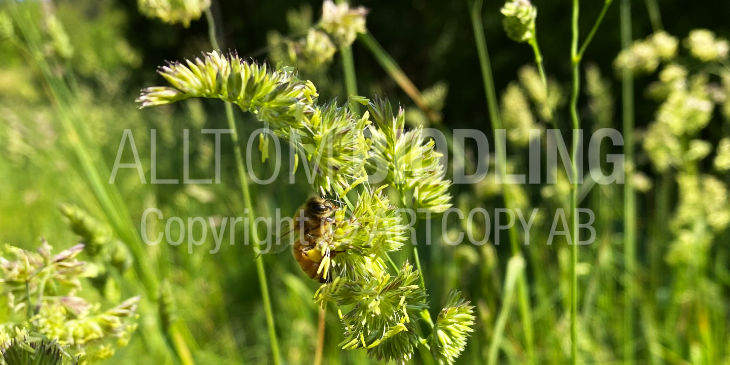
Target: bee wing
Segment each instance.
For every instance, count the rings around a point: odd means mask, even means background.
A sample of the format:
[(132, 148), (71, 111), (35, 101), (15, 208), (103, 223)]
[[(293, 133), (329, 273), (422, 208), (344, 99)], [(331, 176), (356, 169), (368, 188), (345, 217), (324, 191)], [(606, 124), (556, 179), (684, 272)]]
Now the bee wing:
[(266, 253), (260, 253), (266, 255), (276, 255), (281, 253), (293, 246), (296, 236), (297, 230), (292, 228), (281, 234), (274, 243), (269, 249)]

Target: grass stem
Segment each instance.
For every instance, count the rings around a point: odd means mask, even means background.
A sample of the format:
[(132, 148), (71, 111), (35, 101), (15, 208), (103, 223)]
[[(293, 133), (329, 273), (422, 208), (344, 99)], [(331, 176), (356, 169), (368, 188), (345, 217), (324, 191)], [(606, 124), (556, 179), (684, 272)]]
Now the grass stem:
[[(278, 341), (276, 335), (273, 312), (268, 287), (266, 279), (267, 279), (262, 256), (259, 249), (260, 241), (253, 219), (248, 219), (250, 235), (251, 235), (255, 263), (264, 309), (273, 361), (273, 363), (277, 365), (281, 363)], [(228, 126), (231, 131), (231, 135), (240, 187), (242, 196), (247, 214), (254, 214), (253, 206), (249, 188), (248, 181), (244, 167), (243, 158), (240, 146), (238, 132), (232, 107), (230, 103), (224, 103)], [(216, 49), (220, 49), (215, 32), (215, 21), (210, 9), (206, 9), (205, 13), (208, 24), (209, 36), (211, 45)]]
[(318, 307), (318, 321), (317, 344), (315, 350), (313, 365), (321, 365), (322, 362), (324, 345), (326, 324), (326, 306), (327, 302), (325, 302), (322, 307)]
[[(634, 99), (633, 74), (629, 68), (623, 68), (622, 73), (622, 111), (625, 161), (624, 202), (624, 242), (625, 276), (624, 325), (624, 358), (627, 365), (634, 364), (634, 350), (633, 306), (635, 299), (634, 287), (632, 281), (635, 273), (636, 261), (636, 228), (635, 224), (636, 216), (635, 192), (632, 182), (634, 166), (634, 140), (633, 136), (634, 122)], [(621, 0), (620, 13), (620, 22), (621, 44), (623, 49), (629, 48), (632, 40), (631, 11), (631, 0)]]
[(571, 248), (570, 273), (570, 323), (571, 345), (571, 363), (575, 365), (579, 362), (578, 357), (578, 320), (577, 316), (578, 290), (578, 282), (576, 269), (578, 262), (579, 224), (577, 215), (578, 195), (578, 173), (577, 160), (580, 156), (578, 155), (581, 142), (578, 137), (582, 134), (576, 133), (582, 128), (577, 109), (578, 98), (580, 91), (580, 63), (587, 48), (597, 31), (613, 0), (605, 0), (602, 8), (588, 35), (579, 48), (579, 0), (573, 0), (571, 23), (571, 44), (570, 55), (572, 83), (569, 107), (572, 127), (573, 127), (571, 157), (571, 185), (570, 204), (571, 226), (570, 242)]
[[(583, 58), (582, 57), (585, 51), (593, 39), (609, 8), (613, 0), (605, 0), (604, 5), (601, 10), (599, 14), (590, 31), (580, 47), (578, 54), (579, 58)], [(576, 43), (577, 41), (577, 33), (576, 35)], [(577, 10), (576, 13), (577, 16)]]
[(577, 304), (578, 286), (576, 269), (578, 261), (578, 244), (577, 246), (578, 235), (577, 202), (578, 196), (578, 174), (577, 169), (578, 139), (575, 133), (580, 127), (580, 122), (577, 110), (577, 103), (580, 85), (580, 60), (578, 50), (578, 45), (579, 31), (578, 27), (579, 15), (579, 0), (573, 0), (572, 17), (571, 28), (572, 32), (571, 43), (571, 62), (572, 86), (570, 100), (570, 113), (573, 131), (571, 157), (571, 180), (570, 203), (571, 230), (569, 243), (571, 247), (570, 274), (570, 312), (571, 364), (576, 365), (578, 361), (577, 326), (578, 325), (577, 312)]
[[(537, 31), (535, 31), (532, 38), (529, 42), (534, 54), (535, 62), (541, 82), (543, 86), (545, 94), (545, 102), (547, 103), (549, 100), (549, 90), (548, 83), (544, 66), (544, 62), (537, 38)], [(552, 116), (552, 111), (551, 109), (549, 122), (554, 129), (558, 129), (557, 121)]]
[(395, 61), (385, 50), (370, 33), (358, 34), (358, 41), (365, 45), (381, 66), (399, 86), (413, 101), (420, 110), (433, 122), (441, 122), (441, 115), (431, 110), (424, 98), (418, 89), (398, 65)]
[(517, 281), (524, 273), (524, 260), (519, 256), (513, 256), (509, 261), (507, 265), (507, 273), (505, 278), (503, 302), (494, 327), (493, 334), (488, 349), (488, 356), (487, 365), (493, 365), (497, 364), (498, 356), (498, 352), (503, 336), (509, 314), (511, 310), (515, 288)]
[[(352, 50), (351, 46), (341, 47), (340, 51), (345, 83), (346, 91), (348, 98), (359, 95), (358, 94), (356, 74)], [(359, 112), (360, 104), (354, 101), (350, 101), (350, 107), (353, 112)]]
[(645, 3), (653, 31), (655, 32), (659, 31), (663, 29), (663, 25), (659, 6), (657, 0), (645, 0)]
[[(488, 109), (494, 135), (503, 130), (503, 127), (498, 106), (489, 57), (481, 15), (482, 0), (475, 0), (471, 5), (470, 14), (482, 75)], [(532, 316), (527, 282), (524, 275), (519, 275), (518, 280), (519, 303), (527, 353), (529, 363), (535, 363), (533, 330), (532, 325)], [(507, 173), (506, 168), (506, 150), (501, 138), (495, 138), (495, 144), (497, 163), (497, 172), (502, 183), (505, 207), (510, 211), (514, 211), (514, 207), (510, 193), (505, 182)], [(521, 257), (520, 248), (516, 228), (513, 224), (509, 230), (510, 239), (513, 257)], [(507, 304), (504, 297), (503, 306)]]

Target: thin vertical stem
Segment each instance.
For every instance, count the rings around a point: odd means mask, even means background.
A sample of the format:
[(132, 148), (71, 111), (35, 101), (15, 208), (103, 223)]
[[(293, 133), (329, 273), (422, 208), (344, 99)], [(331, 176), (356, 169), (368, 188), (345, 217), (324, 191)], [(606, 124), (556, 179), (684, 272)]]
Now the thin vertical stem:
[(660, 9), (658, 5), (657, 0), (645, 0), (645, 5), (647, 9), (652, 27), (653, 31), (655, 32), (659, 31), (663, 29), (663, 25), (662, 23)]
[(571, 189), (570, 202), (571, 230), (570, 241), (571, 249), (570, 272), (571, 280), (570, 290), (571, 294), (570, 303), (571, 362), (574, 365), (578, 363), (578, 338), (577, 334), (578, 328), (577, 308), (578, 298), (578, 284), (576, 268), (578, 263), (578, 251), (579, 231), (577, 211), (578, 199), (578, 172), (577, 163), (581, 133), (578, 133), (581, 127), (581, 123), (578, 114), (577, 105), (580, 88), (580, 63), (587, 48), (595, 35), (613, 0), (606, 0), (597, 18), (587, 36), (579, 48), (579, 0), (573, 0), (571, 23), (571, 49), (570, 57), (572, 69), (572, 84), (569, 108), (573, 131), (572, 138), (571, 161)]
[[(636, 228), (635, 223), (636, 217), (635, 194), (632, 180), (634, 165), (634, 142), (633, 138), (634, 120), (634, 95), (633, 76), (630, 69), (624, 68), (622, 72), (622, 94), (624, 147), (626, 170), (625, 168), (626, 177), (624, 183), (624, 249), (625, 267), (624, 278), (625, 282), (624, 319), (624, 355), (625, 363), (629, 365), (634, 363), (634, 350), (633, 306), (635, 299), (635, 294), (632, 280), (635, 272), (636, 262), (635, 252), (636, 248)], [(621, 0), (620, 15), (621, 44), (623, 49), (629, 48), (632, 39), (631, 14), (631, 0)]]
[[(249, 228), (251, 236), (253, 252), (255, 257), (255, 263), (265, 314), (273, 360), (274, 364), (281, 364), (278, 342), (276, 335), (272, 307), (266, 277), (265, 269), (263, 263), (263, 258), (260, 252), (260, 241), (256, 228), (253, 224), (253, 219), (249, 219)], [(238, 135), (232, 108), (230, 103), (225, 103), (226, 114), (231, 135), (240, 183), (241, 190), (247, 214), (254, 214), (254, 212), (247, 179), (245, 174), (242, 155), (240, 148)]]
[(415, 246), (413, 249), (414, 258), (416, 267), (419, 273), (421, 287), (425, 289), (426, 288), (423, 273), (421, 266), (419, 255), (417, 246), (416, 248)]
[[(345, 82), (345, 87), (348, 98), (355, 96), (358, 96), (356, 73), (351, 45), (340, 47), (340, 52)], [(350, 101), (350, 109), (354, 112), (359, 112), (360, 104), (354, 101)], [(338, 4), (343, 2), (343, 0), (335, 0)]]
[[(358, 95), (356, 75), (353, 56), (351, 46), (341, 47), (340, 51), (342, 64), (345, 82), (345, 86), (348, 98), (354, 96)], [(350, 101), (350, 107), (353, 112), (358, 112), (360, 105), (354, 101)]]
[(313, 365), (321, 365), (323, 354), (325, 336), (326, 322), (326, 308), (327, 302), (325, 302), (322, 307), (319, 307), (318, 314), (318, 324), (317, 345), (316, 345), (314, 358)]
[[(248, 219), (250, 233), (252, 241), (252, 247), (255, 259), (255, 263), (265, 314), (273, 360), (273, 363), (277, 365), (281, 363), (278, 342), (276, 335), (273, 313), (262, 256), (259, 249), (260, 241), (257, 231), (252, 219)], [(247, 214), (254, 214), (253, 206), (239, 142), (239, 138), (231, 103), (224, 103), (228, 126), (231, 131), (231, 136), (237, 168), (241, 192)], [(210, 9), (206, 9), (205, 14), (208, 22), (209, 38), (211, 44), (215, 49), (219, 49), (219, 44), (215, 32), (215, 21)]]
[[(488, 51), (481, 16), (482, 0), (475, 0), (470, 10), (470, 16), (478, 54), (488, 110), (495, 138), (495, 146), (497, 161), (497, 172), (501, 182), (505, 183), (507, 173), (506, 168), (506, 151), (502, 138), (497, 137), (498, 131), (503, 132), (503, 127), (498, 107)], [(535, 363), (534, 350), (534, 341), (532, 323), (532, 316), (527, 283), (524, 275), (519, 275), (517, 284), (519, 299), (519, 305), (526, 345), (526, 349), (529, 363)], [(521, 256), (517, 228), (513, 225), (509, 230), (509, 234), (513, 256)], [(503, 185), (503, 196), (505, 205), (508, 210), (513, 211), (513, 202), (507, 185)]]
[(204, 11), (208, 27), (208, 31), (209, 41), (214, 49), (219, 50), (220, 48), (217, 38), (216, 31), (216, 24), (211, 10), (209, 8)]
[(571, 246), (570, 275), (570, 326), (571, 348), (571, 364), (576, 365), (578, 361), (577, 332), (577, 301), (578, 289), (577, 274), (576, 269), (578, 261), (578, 247), (577, 243), (578, 237), (577, 203), (578, 195), (578, 174), (577, 170), (578, 138), (575, 133), (580, 127), (580, 122), (577, 110), (577, 103), (580, 85), (580, 75), (579, 71), (580, 61), (578, 51), (578, 46), (579, 30), (578, 26), (579, 14), (579, 0), (573, 0), (571, 31), (572, 29), (571, 46), (572, 86), (570, 100), (570, 113), (573, 131), (572, 139), (571, 162), (571, 189), (570, 200), (571, 232), (569, 242)]

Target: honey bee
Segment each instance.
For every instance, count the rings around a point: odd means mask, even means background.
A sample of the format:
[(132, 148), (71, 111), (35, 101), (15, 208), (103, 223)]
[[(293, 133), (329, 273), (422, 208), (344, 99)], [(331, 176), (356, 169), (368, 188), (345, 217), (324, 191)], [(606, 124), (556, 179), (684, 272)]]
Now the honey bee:
[[(297, 239), (293, 246), (293, 255), (303, 271), (311, 278), (323, 283), (331, 281), (330, 264), (330, 257), (334, 257), (338, 252), (329, 250), (333, 238), (336, 221), (334, 216), (338, 208), (332, 201), (321, 197), (312, 197), (300, 208), (294, 218), (295, 224), (294, 231), (297, 235)], [(325, 247), (324, 254), (321, 247)]]

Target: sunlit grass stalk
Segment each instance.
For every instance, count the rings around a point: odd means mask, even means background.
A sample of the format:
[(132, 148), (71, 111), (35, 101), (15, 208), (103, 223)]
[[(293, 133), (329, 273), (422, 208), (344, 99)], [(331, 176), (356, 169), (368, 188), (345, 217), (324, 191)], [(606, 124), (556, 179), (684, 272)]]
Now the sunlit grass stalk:
[(420, 277), (420, 283), (423, 288), (426, 288), (425, 283), (425, 281), (423, 273), (421, 266), (419, 255), (417, 247), (414, 247), (413, 252), (416, 267)]
[(571, 23), (571, 40), (570, 57), (572, 72), (572, 86), (569, 107), (572, 126), (573, 130), (571, 156), (571, 192), (570, 199), (571, 231), (571, 251), (570, 270), (571, 282), (570, 313), (571, 360), (574, 365), (578, 363), (578, 320), (577, 316), (578, 290), (578, 284), (576, 268), (578, 263), (579, 224), (577, 215), (578, 195), (578, 172), (577, 163), (580, 141), (576, 133), (581, 127), (577, 106), (580, 89), (580, 64), (585, 51), (595, 35), (610, 5), (613, 0), (605, 0), (601, 11), (587, 36), (579, 48), (579, 0), (573, 0)]
[(438, 122), (441, 120), (441, 116), (437, 113), (430, 109), (424, 98), (418, 89), (398, 65), (395, 61), (383, 48), (370, 33), (362, 33), (358, 35), (358, 41), (365, 45), (381, 66), (406, 94), (411, 98), (418, 108), (422, 110), (431, 121)]
[(498, 355), (498, 351), (503, 338), (504, 332), (512, 305), (516, 282), (524, 275), (524, 261), (521, 256), (513, 256), (509, 261), (507, 265), (507, 271), (504, 284), (504, 289), (503, 302), (496, 321), (494, 331), (488, 349), (488, 365), (493, 365), (497, 364)]
[[(253, 219), (248, 219), (250, 235), (252, 240), (252, 245), (257, 275), (259, 283), (264, 309), (272, 355), (273, 363), (277, 365), (281, 363), (272, 307), (266, 278), (267, 279), (262, 256), (259, 249), (260, 241)], [(224, 105), (228, 126), (231, 131), (231, 138), (233, 146), (239, 183), (244, 204), (248, 214), (254, 215), (254, 211), (243, 161), (239, 140), (238, 132), (231, 103), (225, 102)], [(216, 49), (220, 49), (215, 32), (215, 20), (209, 8), (204, 11), (208, 23), (209, 39), (212, 46)]]
[[(491, 69), (489, 56), (481, 16), (482, 0), (475, 0), (471, 5), (470, 13), (481, 70), (491, 124), (495, 136), (498, 130), (502, 130), (503, 126), (501, 121)], [(527, 353), (529, 363), (535, 363), (534, 350), (534, 342), (532, 316), (527, 284), (524, 275), (520, 275), (517, 279), (520, 311), (521, 315)], [(506, 183), (506, 148), (502, 144), (502, 139), (495, 138), (495, 144), (497, 163), (497, 172), (502, 184)], [(521, 256), (521, 251), (518, 240), (518, 232), (513, 224), (509, 229), (509, 235), (513, 256)], [(514, 207), (509, 190), (503, 185), (503, 197), (506, 208), (511, 211)]]
[[(539, 44), (537, 26), (532, 29), (532, 36), (527, 42), (532, 49), (535, 63), (538, 73), (545, 94), (545, 102), (547, 103), (549, 99), (550, 91), (544, 65), (544, 59)], [(545, 287), (545, 281), (542, 275), (538, 273), (535, 274), (536, 294), (539, 303), (550, 304), (550, 296), (546, 294)], [(554, 328), (556, 322), (555, 315), (551, 310), (547, 310), (545, 316), (545, 320), (547, 328)], [(556, 118), (554, 118), (552, 109), (547, 121), (553, 129), (560, 130)], [(533, 251), (530, 256), (531, 262), (540, 262), (537, 253)], [(557, 357), (561, 355), (557, 352), (552, 352), (555, 362), (559, 361)], [(538, 306), (536, 312), (539, 312), (541, 306)], [(524, 285), (525, 280), (521, 281)], [(536, 313), (537, 317), (540, 315)]]
[(182, 335), (186, 329), (181, 328), (184, 322), (177, 320), (172, 323), (168, 329), (170, 339), (180, 359), (181, 363), (186, 365), (190, 364), (190, 365), (194, 364), (193, 356), (187, 344), (190, 340), (189, 336)]
[(542, 83), (545, 89), (547, 96), (548, 86), (546, 75), (544, 68), (544, 62), (542, 54), (537, 39), (537, 35), (536, 30), (533, 38), (529, 43), (533, 50), (535, 61), (536, 66)]
[[(634, 103), (633, 74), (629, 68), (622, 68), (622, 110), (625, 163), (624, 200), (624, 256), (625, 262), (624, 283), (625, 289), (624, 312), (624, 359), (626, 364), (633, 364), (635, 352), (634, 339), (634, 315), (635, 289), (632, 281), (635, 275), (636, 261), (636, 214), (635, 193), (632, 180), (634, 165), (634, 140), (633, 136), (634, 122)], [(631, 10), (631, 0), (621, 0), (620, 15), (621, 44), (623, 49), (627, 49), (632, 41)]]
[(317, 342), (313, 363), (315, 365), (321, 365), (322, 361), (324, 347), (326, 324), (326, 301), (323, 306), (318, 308), (318, 323)]

